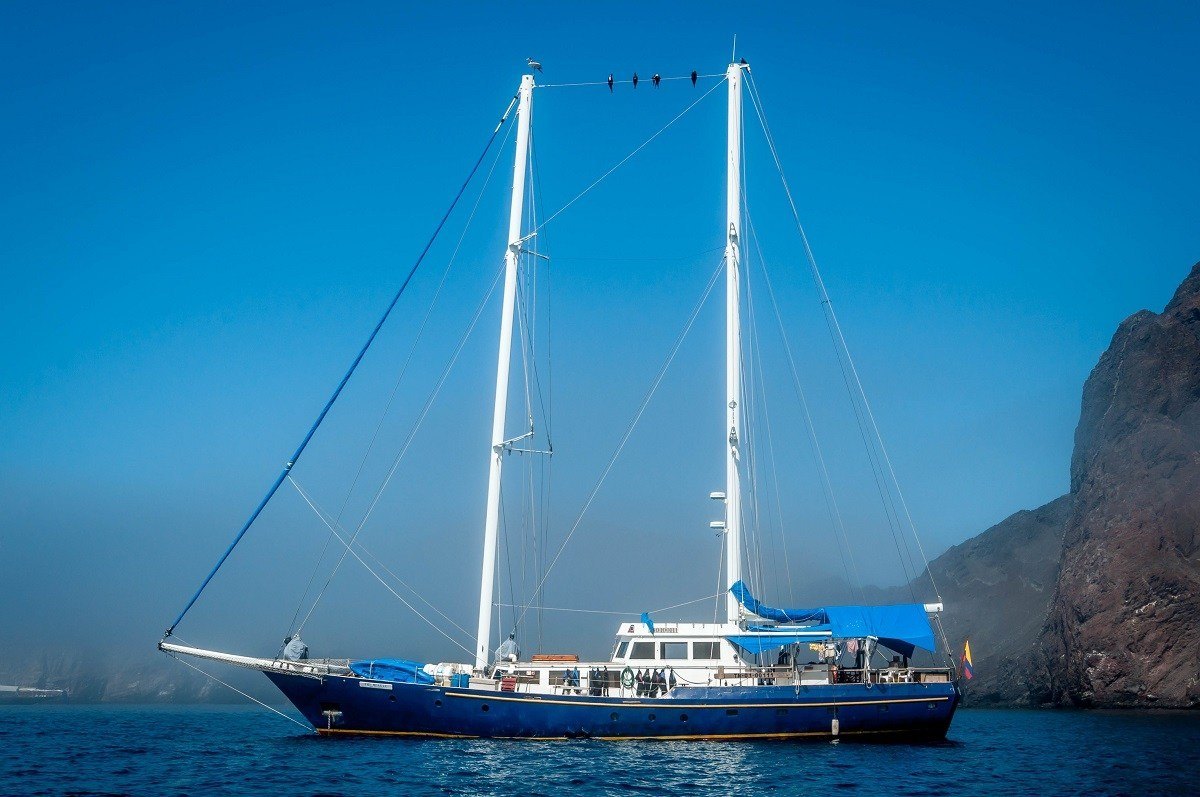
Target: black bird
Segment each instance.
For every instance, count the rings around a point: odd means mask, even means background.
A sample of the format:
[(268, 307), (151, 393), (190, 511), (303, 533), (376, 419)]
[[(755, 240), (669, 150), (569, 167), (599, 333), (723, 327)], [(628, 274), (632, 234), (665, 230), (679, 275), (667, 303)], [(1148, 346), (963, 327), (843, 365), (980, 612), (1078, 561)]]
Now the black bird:
[(633, 88), (636, 89), (639, 79), (638, 74), (635, 72), (633, 75), (632, 80)]
[(739, 60), (740, 65), (748, 65), (747, 61), (744, 57)]
[(539, 73), (543, 71), (541, 63), (531, 58), (527, 58), (527, 63), (530, 68), (536, 69)]
[(691, 73), (691, 82), (693, 86), (696, 86), (698, 75), (697, 71), (693, 70)]
[(611, 93), (613, 92), (614, 82), (614, 77), (611, 72), (607, 79), (607, 83)]
[(656, 89), (659, 86), (661, 79), (660, 75), (656, 72), (652, 77), (652, 82)]

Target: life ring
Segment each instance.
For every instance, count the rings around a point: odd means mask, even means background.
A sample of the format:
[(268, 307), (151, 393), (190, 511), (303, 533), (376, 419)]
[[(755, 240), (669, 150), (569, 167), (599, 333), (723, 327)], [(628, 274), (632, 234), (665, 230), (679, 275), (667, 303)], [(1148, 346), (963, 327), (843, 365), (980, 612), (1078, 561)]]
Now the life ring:
[(620, 678), (622, 686), (626, 689), (632, 689), (635, 682), (635, 674), (631, 667), (627, 666), (622, 670)]

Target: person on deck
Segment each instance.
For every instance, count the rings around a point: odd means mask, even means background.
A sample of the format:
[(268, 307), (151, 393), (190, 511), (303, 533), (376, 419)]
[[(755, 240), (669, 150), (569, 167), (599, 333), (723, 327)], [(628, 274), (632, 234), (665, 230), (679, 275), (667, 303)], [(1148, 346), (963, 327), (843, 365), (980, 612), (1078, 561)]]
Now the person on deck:
[(608, 666), (604, 666), (602, 672), (602, 692), (603, 696), (608, 696), (610, 681)]

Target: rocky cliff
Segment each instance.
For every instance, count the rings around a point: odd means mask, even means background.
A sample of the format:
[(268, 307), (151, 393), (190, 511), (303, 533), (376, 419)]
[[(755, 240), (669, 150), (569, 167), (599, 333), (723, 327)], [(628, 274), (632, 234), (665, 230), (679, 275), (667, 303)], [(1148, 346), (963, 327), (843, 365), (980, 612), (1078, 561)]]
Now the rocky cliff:
[(946, 605), (943, 621), (948, 637), (960, 653), (962, 640), (972, 640), (976, 676), (969, 684), (972, 705), (994, 705), (1029, 702), (1029, 657), (1044, 626), (1059, 573), (1063, 535), (1072, 504), (1069, 494), (1035, 510), (1018, 512), (978, 536), (952, 548), (929, 564)]
[(1122, 323), (1085, 385), (1071, 468), (1072, 510), (1066, 524), (1061, 567), (1049, 615), (1036, 652), (1032, 685), (1041, 701), (1073, 705), (1200, 707), (1200, 294), (1200, 264), (1196, 265), (1161, 315), (1142, 310)]

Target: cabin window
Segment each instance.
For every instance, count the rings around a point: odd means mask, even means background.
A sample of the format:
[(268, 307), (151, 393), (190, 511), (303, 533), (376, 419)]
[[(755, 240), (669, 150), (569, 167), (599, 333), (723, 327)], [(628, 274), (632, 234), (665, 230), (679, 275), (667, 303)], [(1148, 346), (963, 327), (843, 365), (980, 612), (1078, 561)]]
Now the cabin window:
[(699, 660), (719, 660), (719, 642), (694, 642), (692, 645), (692, 658)]
[(568, 670), (549, 670), (548, 673), (549, 677), (548, 682), (550, 686), (562, 686), (565, 680), (565, 676)]
[(655, 659), (655, 643), (646, 641), (633, 642), (629, 657), (631, 659)]
[(623, 640), (619, 642), (613, 657), (615, 659), (624, 659), (629, 645), (629, 640)]
[(687, 659), (687, 642), (661, 642), (662, 650), (662, 659)]

